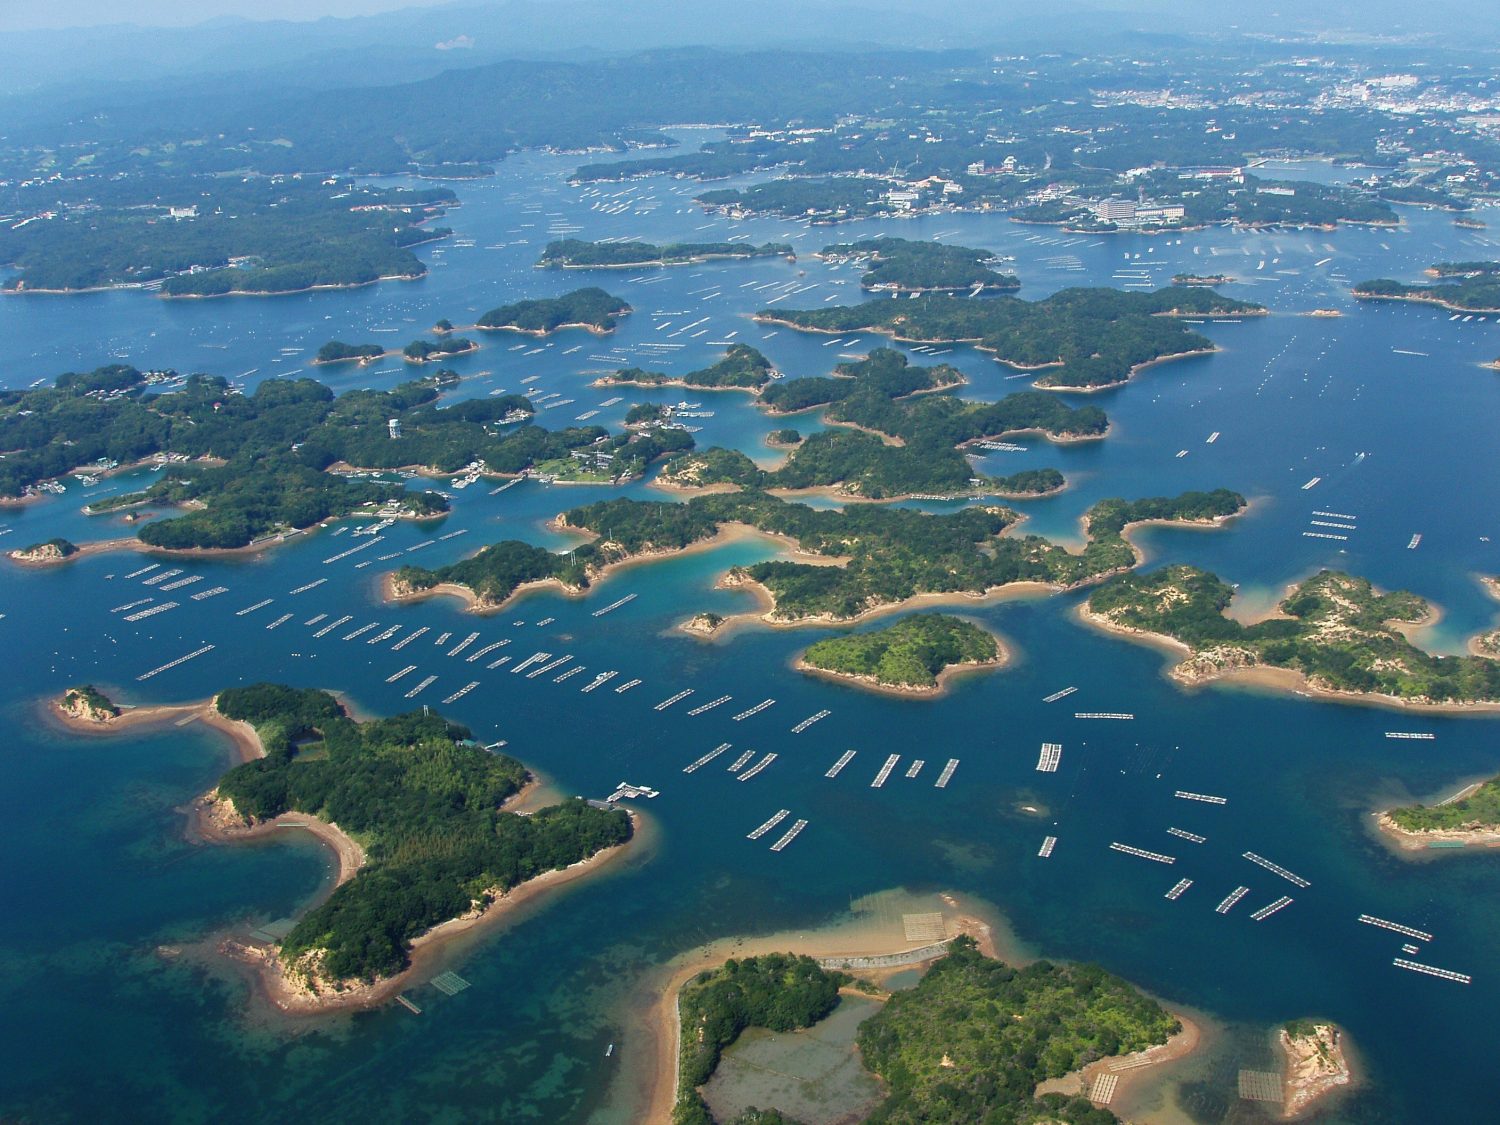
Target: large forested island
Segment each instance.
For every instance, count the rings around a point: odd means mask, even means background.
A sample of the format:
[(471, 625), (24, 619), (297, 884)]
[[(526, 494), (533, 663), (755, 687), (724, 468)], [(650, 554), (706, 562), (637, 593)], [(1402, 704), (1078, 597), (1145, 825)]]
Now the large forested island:
[(1433, 656), (1410, 643), (1398, 627), (1422, 623), (1431, 613), (1426, 601), (1407, 592), (1378, 593), (1366, 579), (1326, 570), (1295, 587), (1274, 616), (1247, 626), (1224, 615), (1234, 590), (1213, 574), (1180, 564), (1149, 573), (1119, 576), (1092, 593), (1086, 611), (1093, 621), (1122, 631), (1170, 638), (1189, 648), (1189, 655), (1172, 671), (1175, 678), (1189, 683), (1206, 681), (1241, 669), (1260, 667), (1299, 672), (1314, 689), (1430, 705), (1500, 704), (1500, 662), (1481, 656)]
[(407, 567), (395, 573), (396, 595), (445, 588), (474, 598), (481, 609), (500, 605), (524, 584), (550, 580), (580, 590), (612, 564), (640, 557), (671, 554), (714, 539), (722, 530), (739, 525), (795, 541), (799, 549), (839, 565), (770, 561), (732, 570), (725, 582), (762, 590), (771, 603), (764, 620), (777, 623), (850, 620), (923, 594), (960, 594), (979, 597), (1002, 586), (1031, 581), (1068, 589), (1135, 566), (1139, 557), (1123, 535), (1130, 524), (1151, 521), (1218, 523), (1244, 509), (1244, 498), (1226, 489), (1133, 501), (1101, 500), (1086, 515), (1088, 543), (1077, 555), (1040, 537), (1004, 535), (1020, 518), (1001, 507), (974, 507), (941, 516), (905, 509), (861, 505), (842, 510), (819, 510), (749, 490), (698, 496), (683, 504), (622, 499), (598, 502), (562, 513), (556, 523), (597, 536), (560, 555), (511, 540), (493, 545), (468, 560), (435, 570)]
[(692, 489), (730, 484), (744, 488), (799, 490), (825, 488), (868, 499), (979, 494), (1010, 496), (1040, 495), (1060, 489), (1065, 481), (1055, 469), (1028, 470), (1000, 478), (978, 476), (958, 447), (974, 441), (1036, 431), (1058, 441), (1103, 437), (1109, 423), (1104, 412), (1095, 407), (1071, 408), (1054, 396), (1040, 391), (1019, 392), (992, 403), (972, 403), (953, 396), (929, 394), (961, 385), (964, 376), (951, 366), (916, 367), (894, 349), (879, 348), (863, 360), (840, 363), (831, 376), (776, 381), (764, 387), (757, 402), (775, 414), (823, 408), (824, 419), (849, 428), (815, 434), (795, 444), (786, 462), (775, 470), (763, 470), (741, 452), (717, 447), (675, 458), (664, 470), (659, 482), (670, 487)]
[(220, 826), (253, 826), (292, 811), (316, 817), (360, 843), (368, 862), (326, 901), (304, 915), (279, 946), (279, 970), (289, 981), (316, 995), (337, 994), (349, 986), (390, 977), (408, 966), (412, 940), (442, 923), (488, 907), (512, 889), (545, 872), (567, 867), (628, 841), (633, 831), (624, 811), (597, 809), (577, 799), (521, 816), (500, 809), (528, 780), (527, 770), (513, 758), (488, 752), (470, 740), (468, 730), (424, 711), (355, 723), (326, 692), (258, 684), (221, 692), (215, 705), (224, 718), (251, 723), (266, 753), (225, 773), (210, 800), (210, 812)]
[(1021, 281), (1012, 274), (1001, 274), (989, 267), (994, 258), (990, 251), (928, 241), (917, 241), (887, 236), (827, 246), (818, 255), (829, 262), (859, 262), (869, 267), (860, 279), (861, 288), (876, 292), (917, 293), (943, 292), (998, 292), (1018, 289)]
[[(337, 396), (325, 385), (309, 379), (263, 381), (252, 394), (240, 394), (222, 378), (194, 375), (164, 393), (160, 377), (118, 365), (59, 377), (54, 387), (0, 392), (0, 446), (10, 451), (0, 462), (0, 497), (26, 496), (41, 482), (93, 466), (154, 461), (164, 465), (162, 476), (147, 489), (110, 498), (89, 510), (98, 512), (158, 503), (188, 508), (176, 517), (143, 523), (138, 534), (143, 543), (164, 548), (236, 548), (329, 518), (363, 511), (388, 515), (427, 516), (447, 511), (447, 502), (436, 493), (411, 491), (400, 481), (359, 480), (334, 470), (344, 467), (452, 472), (479, 462), (491, 473), (514, 474), (542, 465), (570, 466), (577, 450), (609, 466), (606, 479), (635, 476), (657, 457), (691, 448), (691, 435), (673, 430), (614, 434), (594, 425), (550, 431), (531, 423), (535, 407), (522, 395), (501, 395), (441, 406), (437, 378), (407, 382), (387, 391), (356, 390)], [(400, 436), (391, 437), (393, 418)]]
[(660, 245), (638, 241), (596, 242), (574, 239), (565, 239), (548, 243), (537, 263), (538, 268), (584, 269), (593, 268), (632, 268), (696, 264), (712, 260), (769, 257), (795, 258), (794, 247), (785, 243), (767, 243), (757, 246), (747, 242), (675, 243)]
[(1357, 298), (1374, 300), (1383, 299), (1431, 303), (1452, 311), (1488, 313), (1500, 312), (1500, 262), (1486, 261), (1436, 263), (1427, 270), (1429, 275), (1443, 280), (1435, 284), (1409, 284), (1390, 279), (1375, 279), (1358, 283), (1353, 291)]
[[(861, 1062), (884, 1081), (888, 1094), (866, 1120), (887, 1125), (987, 1122), (1008, 1125), (1113, 1125), (1120, 1119), (1082, 1097), (1035, 1093), (1040, 1083), (1077, 1071), (1095, 1061), (1163, 1045), (1183, 1027), (1169, 1012), (1122, 980), (1092, 965), (1063, 965), (1042, 961), (1018, 969), (982, 954), (971, 937), (960, 936), (913, 988), (884, 995), (880, 1009), (861, 1023), (857, 1039)], [(812, 1027), (832, 1012), (849, 977), (802, 955), (771, 954), (731, 961), (699, 974), (679, 992), (678, 1088), (671, 1125), (713, 1125), (714, 1118), (698, 1090), (714, 1073), (723, 1051), (752, 1026), (784, 1031)], [(775, 1109), (761, 1109), (762, 1117), (738, 1119), (783, 1122)]]
[(1005, 658), (995, 637), (976, 624), (945, 614), (918, 614), (878, 630), (825, 639), (809, 647), (798, 660), (798, 667), (825, 673), (861, 685), (870, 685), (915, 694), (932, 694), (939, 690), (948, 671), (963, 668), (973, 668), (998, 664)]
[(618, 317), (632, 312), (631, 306), (624, 300), (596, 287), (585, 287), (554, 298), (528, 299), (491, 309), (479, 318), (476, 327), (483, 330), (507, 330), (536, 335), (546, 335), (565, 328), (583, 328), (597, 334), (605, 334), (614, 330)]
[(1212, 341), (1171, 319), (1186, 316), (1240, 316), (1265, 314), (1264, 306), (1222, 296), (1208, 289), (1176, 287), (1145, 293), (1095, 288), (1065, 289), (1035, 303), (1011, 297), (977, 301), (949, 295), (926, 295), (913, 300), (875, 300), (852, 306), (833, 306), (807, 310), (763, 310), (757, 320), (821, 333), (882, 332), (900, 340), (933, 343), (972, 343), (1014, 368), (1041, 371), (1035, 385), (1057, 389), (1091, 389), (1123, 383), (1144, 366), (1168, 358), (1213, 351)]
[(6, 285), (15, 292), (74, 292), (113, 286), (159, 284), (162, 295), (178, 297), (281, 293), (315, 288), (363, 285), (384, 279), (422, 277), (428, 270), (409, 247), (447, 235), (448, 231), (421, 226), (457, 199), (449, 189), (385, 189), (276, 177), (155, 176), (141, 180), (115, 179), (95, 187), (91, 195), (40, 220), (0, 227), (0, 259), (22, 271)]

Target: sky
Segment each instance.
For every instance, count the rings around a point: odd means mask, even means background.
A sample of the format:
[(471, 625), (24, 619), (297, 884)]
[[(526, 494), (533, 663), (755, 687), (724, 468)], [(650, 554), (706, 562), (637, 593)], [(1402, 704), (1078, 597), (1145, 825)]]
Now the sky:
[(123, 4), (118, 0), (0, 0), (0, 32), (10, 31), (80, 27), (125, 23), (147, 26), (183, 26), (227, 16), (262, 20), (273, 19), (306, 20), (329, 16), (344, 17), (365, 15), (422, 5), (411, 0), (131, 0)]

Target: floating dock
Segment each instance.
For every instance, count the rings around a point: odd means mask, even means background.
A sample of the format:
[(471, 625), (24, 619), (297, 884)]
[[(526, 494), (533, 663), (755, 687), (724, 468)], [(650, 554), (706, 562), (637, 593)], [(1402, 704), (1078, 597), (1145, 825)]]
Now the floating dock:
[(413, 688), (406, 693), (405, 698), (409, 699), (414, 697), (433, 683), (438, 678), (434, 675), (428, 675)]
[(846, 750), (839, 758), (830, 769), (826, 771), (824, 776), (831, 779), (836, 778), (848, 763), (856, 756), (856, 750)]
[(741, 782), (747, 781), (761, 772), (775, 761), (777, 757), (776, 752), (770, 752), (748, 769), (738, 775), (737, 780)]
[(890, 754), (871, 783), (871, 788), (882, 788), (900, 758), (899, 754)]
[(1430, 732), (1387, 731), (1384, 736), (1388, 739), (1417, 740), (1435, 740), (1435, 734)]
[(1056, 836), (1045, 836), (1037, 855), (1042, 858), (1049, 858), (1052, 854), (1058, 839)]
[(417, 669), (417, 665), (408, 665), (386, 678), (385, 683), (393, 683), (404, 677)]
[(1435, 939), (1433, 935), (1410, 927), (1377, 917), (1362, 913), (1358, 918), (1359, 922), (1388, 930), (1415, 939), (1429, 942)]
[(1188, 878), (1183, 878), (1176, 883), (1165, 893), (1164, 897), (1169, 900), (1174, 901), (1178, 899), (1193, 884), (1193, 880)]
[(791, 733), (798, 734), (802, 733), (814, 724), (829, 716), (832, 712), (828, 710), (823, 710), (814, 714), (803, 720), (791, 728)]
[(946, 788), (954, 772), (959, 764), (959, 759), (949, 759), (934, 784), (936, 788)]
[(1186, 830), (1170, 826), (1167, 830), (1168, 834), (1199, 844), (1206, 842), (1206, 837)]
[(730, 748), (732, 744), (727, 742), (719, 745), (684, 768), (682, 772), (687, 773), (692, 773), (723, 753)]
[(643, 681), (639, 679), (632, 679), (614, 689), (616, 694), (621, 694), (631, 689), (640, 685)]
[(808, 824), (807, 819), (798, 819), (788, 831), (770, 847), (770, 851), (779, 852), (786, 848)]
[(733, 716), (733, 721), (739, 722), (744, 720), (757, 714), (771, 706), (776, 702), (774, 698), (769, 698), (752, 707)]
[(1262, 921), (1291, 904), (1295, 900), (1286, 896), (1281, 896), (1271, 903), (1257, 910), (1251, 914), (1251, 919), (1257, 922)]
[(736, 772), (748, 763), (755, 753), (753, 750), (747, 750), (734, 760), (727, 768), (727, 772)]
[(428, 632), (430, 627), (426, 626), (421, 626), (411, 633), (397, 642), (392, 647), (392, 651), (399, 651), (427, 632)]
[(207, 653), (215, 648), (215, 644), (207, 644), (174, 660), (153, 669), (136, 677), (138, 682), (144, 681)]
[(1055, 702), (1072, 694), (1078, 690), (1076, 686), (1070, 686), (1051, 694), (1043, 698), (1042, 702), (1047, 703)]
[(904, 775), (906, 779), (915, 779), (925, 765), (925, 759), (915, 759), (909, 767)]
[(784, 808), (779, 810), (763, 823), (746, 835), (748, 840), (756, 840), (768, 833), (790, 814), (790, 810)]
[(1062, 745), (1055, 743), (1043, 743), (1036, 767), (1037, 772), (1055, 773), (1059, 767)]
[(1164, 864), (1175, 864), (1176, 858), (1172, 856), (1153, 852), (1116, 842), (1112, 842), (1109, 846), (1110, 850)]
[(593, 617), (601, 617), (627, 604), (636, 598), (637, 594), (631, 593), (604, 607), (592, 612)]
[(693, 689), (684, 689), (655, 705), (653, 709), (658, 712), (664, 711), (670, 707), (693, 693)]
[(1180, 790), (1174, 792), (1174, 797), (1204, 803), (1219, 805), (1227, 805), (1227, 798)]
[(1248, 851), (1242, 854), (1244, 858), (1281, 877), (1299, 887), (1306, 888), (1311, 884), (1305, 879), (1255, 853)]
[(715, 708), (731, 700), (731, 695), (724, 695), (691, 709), (686, 713), (690, 716), (697, 716)]
[(1136, 716), (1132, 713), (1075, 713), (1075, 719), (1092, 720), (1133, 720)]
[(1431, 966), (1401, 958), (1394, 958), (1392, 964), (1396, 967), (1446, 980), (1464, 984), (1473, 983), (1470, 975)]
[(1215, 908), (1215, 912), (1222, 915), (1227, 915), (1232, 908), (1249, 892), (1249, 888), (1245, 886), (1238, 886), (1225, 897)]

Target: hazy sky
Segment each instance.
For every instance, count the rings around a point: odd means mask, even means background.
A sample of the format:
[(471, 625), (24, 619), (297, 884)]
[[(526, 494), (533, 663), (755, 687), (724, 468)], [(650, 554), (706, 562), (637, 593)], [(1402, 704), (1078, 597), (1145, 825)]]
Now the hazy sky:
[(129, 0), (125, 4), (117, 0), (0, 0), (0, 31), (93, 26), (102, 24), (179, 25), (194, 24), (226, 15), (258, 19), (313, 19), (326, 16), (354, 16), (424, 5), (420, 0)]

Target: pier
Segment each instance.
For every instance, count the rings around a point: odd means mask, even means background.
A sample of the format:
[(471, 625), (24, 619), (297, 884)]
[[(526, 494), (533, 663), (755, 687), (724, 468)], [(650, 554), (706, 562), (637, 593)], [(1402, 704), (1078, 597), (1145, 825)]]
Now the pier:
[(1206, 842), (1206, 837), (1186, 830), (1170, 826), (1167, 830), (1168, 834), (1187, 840), (1196, 844), (1201, 844)]
[(1051, 694), (1043, 698), (1042, 702), (1047, 703), (1053, 703), (1072, 694), (1078, 690), (1076, 686), (1070, 686)]
[(946, 788), (952, 776), (959, 764), (959, 759), (954, 758), (948, 760), (935, 783), (933, 787), (940, 788)]
[(1257, 922), (1262, 921), (1291, 904), (1295, 900), (1286, 896), (1281, 896), (1271, 903), (1257, 910), (1251, 914), (1251, 919)]
[(1401, 958), (1394, 958), (1392, 964), (1403, 969), (1458, 983), (1467, 984), (1473, 983), (1470, 975), (1448, 970)]
[(749, 833), (746, 838), (752, 840), (757, 840), (773, 829), (790, 814), (790, 810), (784, 808), (779, 810), (763, 823)]
[(727, 742), (721, 744), (683, 768), (682, 772), (690, 774), (708, 763), (729, 749), (732, 744)]
[(690, 716), (697, 716), (715, 708), (731, 700), (731, 695), (724, 695), (691, 709), (686, 713)]
[(772, 705), (777, 701), (773, 698), (769, 698), (752, 707), (733, 716), (733, 721), (739, 722), (759, 713)]
[(1062, 745), (1054, 743), (1043, 743), (1036, 767), (1037, 772), (1055, 773), (1059, 767)]
[(882, 788), (900, 758), (899, 754), (890, 754), (869, 786), (873, 788)]
[(798, 819), (786, 833), (771, 846), (770, 851), (779, 852), (786, 848), (808, 824), (807, 819)]
[(1153, 852), (1116, 842), (1112, 842), (1109, 846), (1110, 850), (1164, 864), (1175, 864), (1176, 858), (1172, 856)]
[(1358, 918), (1359, 922), (1388, 930), (1415, 939), (1429, 942), (1435, 939), (1433, 935), (1410, 927), (1377, 917), (1362, 913)]
[(1050, 858), (1057, 843), (1058, 837), (1049, 835), (1045, 837), (1037, 854), (1041, 858)]
[(655, 705), (653, 709), (658, 712), (664, 711), (681, 700), (692, 694), (694, 689), (684, 689)]
[(832, 712), (828, 710), (823, 710), (814, 714), (803, 720), (791, 728), (791, 733), (798, 734), (802, 733), (814, 724), (829, 716)]
[(1227, 805), (1227, 798), (1180, 790), (1174, 792), (1174, 797), (1181, 799), (1191, 800), (1204, 803), (1219, 805)]
[(1227, 915), (1232, 908), (1249, 892), (1249, 888), (1245, 886), (1238, 886), (1225, 897), (1215, 908), (1215, 912), (1222, 915)]
[(215, 648), (215, 644), (207, 644), (174, 660), (153, 669), (136, 677), (137, 682), (145, 681), (207, 653)]
[(1164, 896), (1167, 900), (1176, 901), (1193, 884), (1193, 880), (1188, 878), (1183, 878), (1176, 883), (1166, 892)]
[(1274, 863), (1255, 853), (1248, 851), (1242, 854), (1244, 858), (1283, 878), (1299, 887), (1305, 888), (1310, 885), (1307, 880)]
[(748, 769), (738, 775), (737, 780), (741, 782), (747, 781), (761, 772), (775, 761), (777, 757), (776, 752), (770, 752)]
[(826, 771), (824, 776), (829, 779), (836, 778), (838, 775), (856, 755), (856, 751), (852, 750), (848, 750), (843, 753), (830, 769)]

